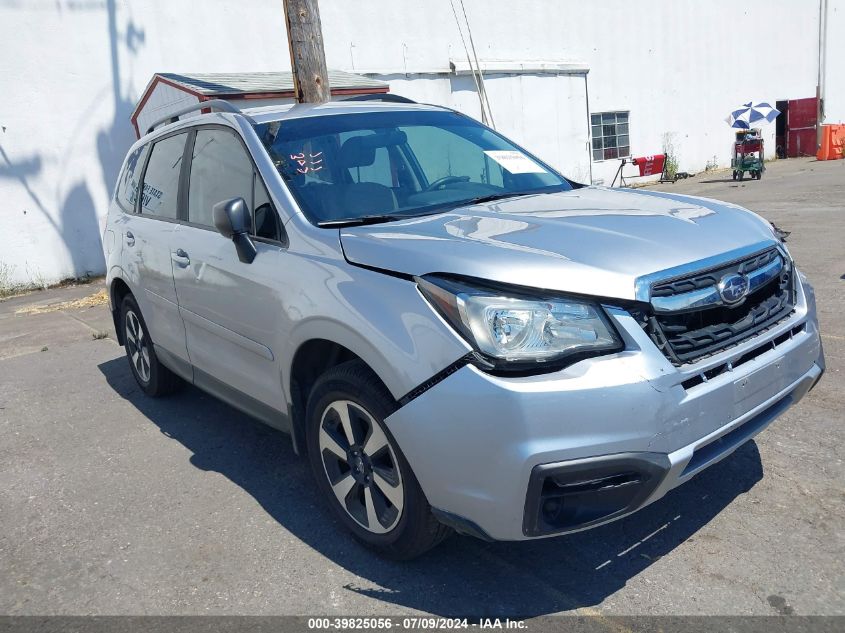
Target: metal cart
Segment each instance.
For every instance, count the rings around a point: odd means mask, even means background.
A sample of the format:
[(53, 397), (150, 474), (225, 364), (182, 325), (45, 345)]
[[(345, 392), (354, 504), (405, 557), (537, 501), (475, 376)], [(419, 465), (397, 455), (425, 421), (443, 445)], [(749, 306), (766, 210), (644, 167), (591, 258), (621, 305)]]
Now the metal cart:
[(746, 130), (738, 130), (733, 148), (733, 157), (731, 163), (733, 180), (743, 180), (746, 171), (753, 178), (760, 179), (765, 170), (764, 155), (764, 142), (759, 129), (750, 129)]

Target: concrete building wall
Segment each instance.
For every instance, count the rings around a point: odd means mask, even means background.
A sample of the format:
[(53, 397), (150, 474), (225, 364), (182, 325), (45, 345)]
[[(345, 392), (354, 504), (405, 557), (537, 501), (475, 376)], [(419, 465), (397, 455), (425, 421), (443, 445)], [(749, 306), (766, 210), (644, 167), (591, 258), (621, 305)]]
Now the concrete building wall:
[[(723, 166), (728, 162), (732, 133), (722, 120), (730, 111), (745, 101), (813, 97), (816, 89), (818, 46), (818, 3), (789, 0), (750, 0), (741, 4), (719, 0), (703, 3), (661, 3), (614, 0), (586, 4), (575, 0), (550, 3), (543, 0), (526, 0), (518, 3), (471, 1), (465, 2), (479, 59), (486, 60), (554, 60), (583, 64), (589, 68), (589, 103), (591, 112), (630, 111), (632, 154), (641, 155), (660, 153), (666, 140), (672, 144), (682, 170), (697, 172), (714, 163)], [(465, 58), (448, 1), (443, 0), (439, 29), (422, 29), (432, 10), (431, 3), (398, 3), (393, 0), (373, 0), (366, 5), (366, 28), (354, 15), (353, 3), (324, 3), (324, 24), (333, 24), (329, 54), (336, 60), (346, 54), (349, 69), (361, 72), (381, 69), (386, 72), (431, 72), (448, 66), (448, 58)], [(529, 120), (523, 111), (527, 102), (491, 102), (496, 121), (518, 141), (528, 144), (521, 121)], [(593, 179), (610, 184), (619, 160), (593, 163)], [(565, 164), (540, 147), (538, 153), (565, 170)], [(774, 154), (774, 125), (765, 130), (768, 145)], [(539, 88), (531, 97), (544, 98), (546, 89)], [(477, 102), (469, 101), (470, 113), (478, 114)], [(555, 78), (545, 74), (543, 81), (553, 86)], [(389, 39), (379, 39), (378, 33), (390, 33)], [(401, 86), (407, 94), (413, 86)]]
[(136, 136), (128, 118), (152, 75), (158, 71), (222, 72), (248, 70), (263, 71), (290, 69), (281, 4), (274, 0), (204, 0), (200, 3), (159, 0), (12, 0), (0, 3), (0, 285), (53, 283), (65, 278), (105, 272), (101, 241), (102, 223), (122, 160)]
[[(11, 0), (0, 4), (0, 283), (51, 283), (66, 277), (103, 272), (100, 229), (121, 161), (134, 136), (128, 117), (153, 72), (223, 72), (289, 70), (282, 9), (278, 0), (205, 0), (193, 3), (158, 0)], [(587, 157), (587, 106), (583, 75), (519, 70), (537, 67), (537, 61), (588, 67), (589, 111), (630, 110), (632, 154), (660, 153), (667, 138), (674, 146), (681, 170), (693, 171), (728, 163), (731, 132), (722, 120), (733, 107), (749, 99), (773, 101), (815, 96), (818, 60), (818, 3), (800, 0), (714, 0), (702, 3), (607, 0), (603, 2), (464, 0), (479, 59), (503, 70), (490, 74), (487, 85), (497, 127), (575, 179), (610, 182), (619, 161), (591, 162)], [(354, 1), (322, 0), (321, 10), (329, 67), (384, 77), (395, 92), (420, 100), (450, 105), (477, 117), (480, 110), (470, 75), (449, 76), (449, 60), (466, 60), (449, 1), (381, 0)], [(828, 120), (845, 110), (843, 0), (829, 0), (827, 102)], [(773, 155), (774, 126), (768, 126), (767, 141)]]
[(824, 73), (823, 90), (825, 122), (845, 124), (845, 0), (827, 0), (827, 13), (826, 28), (822, 38), (826, 45), (823, 60), (823, 69)]

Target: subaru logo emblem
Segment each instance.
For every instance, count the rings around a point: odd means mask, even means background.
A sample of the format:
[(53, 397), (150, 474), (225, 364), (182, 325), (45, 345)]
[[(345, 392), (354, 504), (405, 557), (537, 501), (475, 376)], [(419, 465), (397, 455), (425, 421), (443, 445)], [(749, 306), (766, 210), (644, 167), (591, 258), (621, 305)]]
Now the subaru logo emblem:
[(727, 304), (734, 304), (742, 300), (748, 294), (749, 288), (749, 282), (746, 276), (738, 274), (728, 274), (722, 278), (718, 285), (718, 290), (721, 298)]

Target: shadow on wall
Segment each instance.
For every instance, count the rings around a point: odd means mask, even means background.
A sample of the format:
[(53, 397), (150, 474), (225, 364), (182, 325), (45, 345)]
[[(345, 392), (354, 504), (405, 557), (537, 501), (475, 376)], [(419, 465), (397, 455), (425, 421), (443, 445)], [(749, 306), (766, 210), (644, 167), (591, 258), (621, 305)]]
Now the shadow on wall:
[[(97, 207), (88, 178), (93, 176), (85, 175), (66, 189), (58, 184), (54, 187), (62, 192), (54, 204), (39, 195), (32, 180), (39, 178), (43, 168), (41, 155), (24, 158), (11, 157), (0, 142), (0, 181), (16, 182), (26, 191), (34, 209), (21, 209), (25, 215), (34, 210), (41, 214), (52, 226), (61, 238), (70, 257), (70, 269), (62, 269), (62, 264), (57, 262), (56, 267), (68, 276), (81, 277), (103, 273), (105, 269), (98, 215), (102, 216), (107, 209)], [(134, 99), (123, 93), (123, 83), (120, 67), (119, 50), (121, 43), (129, 55), (135, 55), (146, 35), (130, 20), (120, 34), (117, 27), (116, 0), (107, 0), (105, 4), (109, 39), (111, 72), (108, 80), (113, 102), (113, 115), (110, 123), (96, 132), (96, 144), (102, 182), (107, 193), (111, 196), (126, 151), (135, 139), (129, 118), (134, 107)], [(72, 165), (77, 139), (91, 134), (90, 121), (92, 114), (102, 101), (101, 95), (97, 95), (83, 111), (79, 121), (68, 136), (71, 140), (60, 160), (61, 165)], [(56, 11), (100, 11), (104, 5), (70, 4), (57, 7)], [(27, 285), (43, 285), (41, 271), (26, 264)], [(52, 183), (40, 185), (42, 190), (53, 189)]]
[[(289, 437), (238, 412), (192, 387), (170, 398), (151, 399), (138, 389), (125, 358), (121, 357), (98, 365), (110, 386), (161, 430), (161, 442), (178, 441), (191, 452), (190, 463), (200, 470), (220, 473), (258, 502), (269, 517), (308, 546), (366, 581), (366, 588), (348, 584), (343, 589), (402, 607), (453, 617), (532, 617), (596, 605), (625, 586), (627, 582), (697, 533), (738, 496), (750, 490), (763, 476), (757, 445), (751, 442), (659, 501), (628, 518), (595, 529), (562, 537), (522, 543), (486, 543), (470, 537), (454, 536), (418, 560), (402, 563), (383, 560), (356, 543), (320, 500), (306, 460), (293, 454)], [(282, 604), (286, 597), (281, 593), (277, 597)]]

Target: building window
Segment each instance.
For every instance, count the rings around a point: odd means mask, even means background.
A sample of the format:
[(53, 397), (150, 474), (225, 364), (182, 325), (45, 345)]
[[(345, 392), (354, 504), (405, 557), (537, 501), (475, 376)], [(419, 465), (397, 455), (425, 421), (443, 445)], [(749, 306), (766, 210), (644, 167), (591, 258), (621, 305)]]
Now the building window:
[(612, 112), (591, 114), (593, 159), (596, 161), (630, 157), (629, 130), (629, 112)]

